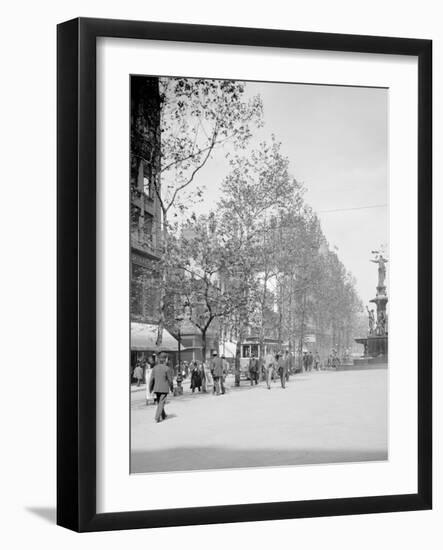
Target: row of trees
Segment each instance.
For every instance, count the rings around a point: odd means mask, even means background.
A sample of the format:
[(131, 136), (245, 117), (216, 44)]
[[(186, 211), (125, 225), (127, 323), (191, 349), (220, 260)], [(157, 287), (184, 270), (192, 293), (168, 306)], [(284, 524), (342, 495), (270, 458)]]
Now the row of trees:
[(258, 337), (261, 350), (268, 335), (288, 344), (293, 351), (302, 349), (305, 336), (312, 332), (327, 346), (348, 347), (352, 341), (352, 333), (362, 306), (355, 291), (354, 282), (334, 251), (330, 250), (317, 217), (303, 200), (303, 188), (288, 172), (288, 159), (281, 154), (280, 144), (274, 140), (270, 145), (264, 143), (247, 159), (237, 156), (232, 162), (231, 171), (222, 184), (223, 195), (216, 212), (188, 220), (176, 241), (175, 272), (177, 302), (187, 304), (189, 318), (200, 331), (205, 349), (206, 334), (216, 318), (221, 331), (237, 341), (238, 351), (246, 335), (252, 333)]
[[(271, 335), (294, 350), (301, 349), (306, 334), (312, 331), (338, 346), (349, 345), (352, 330), (361, 308), (352, 277), (345, 269), (335, 251), (330, 250), (317, 217), (303, 199), (304, 187), (290, 174), (288, 158), (282, 154), (281, 144), (274, 138), (253, 148), (248, 146), (253, 130), (263, 124), (263, 110), (260, 97), (246, 98), (244, 84), (238, 82), (182, 79), (159, 79), (161, 122), (161, 172), (154, 182), (162, 213), (162, 232), (160, 260), (157, 264), (160, 298), (158, 315), (159, 326), (157, 343), (161, 343), (163, 327), (174, 323), (178, 310), (185, 305), (188, 318), (201, 333), (205, 353), (207, 331), (216, 325), (220, 331), (236, 339), (239, 355), (241, 342), (251, 331), (257, 335), (262, 348), (266, 336)], [(197, 173), (209, 162), (214, 151), (230, 141), (229, 173), (221, 184), (222, 195), (215, 211), (199, 216), (192, 214), (192, 205), (203, 197), (204, 189), (191, 185)]]

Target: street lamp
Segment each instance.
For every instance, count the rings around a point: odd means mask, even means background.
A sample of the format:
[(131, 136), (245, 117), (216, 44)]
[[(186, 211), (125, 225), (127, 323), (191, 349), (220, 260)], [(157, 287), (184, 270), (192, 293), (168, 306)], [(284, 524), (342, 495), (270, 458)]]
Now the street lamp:
[(180, 315), (175, 318), (175, 320), (177, 324), (178, 346), (178, 367), (181, 371), (181, 324), (184, 319), (184, 315)]
[(188, 302), (186, 302), (182, 307), (183, 313), (181, 313), (175, 317), (175, 320), (177, 324), (178, 347), (178, 364), (180, 371), (181, 369), (181, 324), (184, 320), (189, 318), (189, 307), (190, 307)]

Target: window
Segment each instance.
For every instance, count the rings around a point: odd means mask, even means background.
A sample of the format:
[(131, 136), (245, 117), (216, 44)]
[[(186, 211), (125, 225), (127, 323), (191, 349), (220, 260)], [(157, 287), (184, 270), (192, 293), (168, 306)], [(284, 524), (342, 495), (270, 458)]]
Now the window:
[(131, 203), (131, 233), (137, 231), (139, 227), (140, 208), (132, 204)]
[(151, 182), (151, 178), (145, 176), (143, 179), (143, 188), (144, 194), (148, 197), (152, 199), (153, 197), (154, 191), (154, 187)]
[(144, 220), (143, 232), (144, 240), (147, 241), (152, 241), (152, 237), (153, 219), (149, 214), (145, 213)]

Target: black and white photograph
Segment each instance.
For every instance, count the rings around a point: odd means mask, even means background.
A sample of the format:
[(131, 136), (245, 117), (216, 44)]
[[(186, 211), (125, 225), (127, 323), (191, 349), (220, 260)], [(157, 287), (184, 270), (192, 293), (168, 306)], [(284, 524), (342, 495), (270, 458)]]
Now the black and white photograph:
[(131, 474), (344, 463), (388, 460), (389, 207), (388, 156), (388, 92), (387, 88), (189, 78), (181, 76), (131, 75), (130, 80), (130, 366), (130, 460)]
[(146, 548), (208, 550), (287, 548), (341, 550), (439, 549), (443, 516), (443, 484), (437, 482), (442, 448), (442, 376), (443, 264), (443, 185), (443, 156), (432, 153), (443, 148), (443, 32), (440, 3), (428, 0), (415, 4), (376, 1), (363, 11), (352, 0), (257, 3), (230, 1), (107, 2), (99, 0), (25, 2), (4, 4), (4, 41), (2, 224), (2, 361), (5, 376), (2, 395), (2, 549), (29, 549), (41, 540), (47, 550), (96, 549)]

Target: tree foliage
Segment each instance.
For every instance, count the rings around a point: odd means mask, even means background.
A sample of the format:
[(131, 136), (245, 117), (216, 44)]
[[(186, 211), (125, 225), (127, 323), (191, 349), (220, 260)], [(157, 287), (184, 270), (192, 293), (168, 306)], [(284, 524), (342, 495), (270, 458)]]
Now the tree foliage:
[(307, 333), (316, 333), (320, 348), (349, 345), (354, 324), (361, 307), (352, 277), (346, 270), (334, 250), (330, 250), (316, 215), (303, 199), (304, 189), (290, 174), (288, 159), (281, 153), (281, 144), (274, 139), (269, 144), (261, 143), (249, 156), (235, 155), (230, 161), (231, 171), (222, 183), (223, 194), (216, 212), (187, 221), (177, 242), (177, 252), (181, 259), (174, 262), (183, 275), (180, 280), (181, 300), (189, 304), (190, 320), (201, 333), (204, 350), (206, 346), (206, 333), (217, 319), (219, 327), (228, 325), (230, 335), (234, 334), (239, 345), (247, 334), (256, 334), (262, 346), (266, 336), (276, 338), (295, 351), (302, 349)]
[(157, 344), (161, 343), (167, 305), (166, 300), (169, 266), (173, 257), (171, 243), (171, 233), (178, 230), (177, 224), (171, 224), (170, 215), (173, 210), (183, 213), (187, 207), (202, 195), (203, 189), (191, 186), (197, 173), (203, 168), (210, 158), (213, 149), (230, 140), (236, 148), (244, 148), (251, 135), (251, 125), (261, 125), (262, 105), (259, 96), (246, 100), (244, 96), (244, 84), (236, 81), (180, 78), (160, 79), (161, 163), (160, 177), (153, 179), (154, 189), (161, 208), (162, 220), (161, 259), (158, 266), (161, 272), (160, 281), (159, 322)]
[[(291, 175), (289, 159), (282, 153), (282, 146), (275, 137), (252, 148), (248, 146), (254, 129), (264, 124), (261, 97), (247, 97), (244, 83), (224, 80), (159, 78), (160, 110), (160, 166), (158, 176), (149, 180), (161, 209), (160, 259), (155, 266), (160, 295), (158, 345), (165, 325), (173, 324), (178, 304), (186, 304), (190, 322), (200, 331), (205, 351), (207, 331), (215, 325), (228, 329), (240, 345), (246, 334), (254, 333), (262, 344), (266, 336), (272, 336), (296, 351), (302, 349), (305, 336), (312, 331), (317, 335), (321, 346), (348, 346), (361, 306), (352, 276), (346, 271), (335, 250), (331, 250), (315, 213), (304, 200), (304, 187)], [(189, 207), (202, 198), (204, 188), (196, 183), (196, 176), (210, 160), (214, 150), (228, 142), (232, 144), (229, 160), (229, 173), (221, 183), (222, 196), (215, 211), (202, 216), (187, 215)], [(137, 154), (148, 154), (150, 147), (140, 147)], [(152, 139), (151, 134), (139, 133), (143, 139)]]

